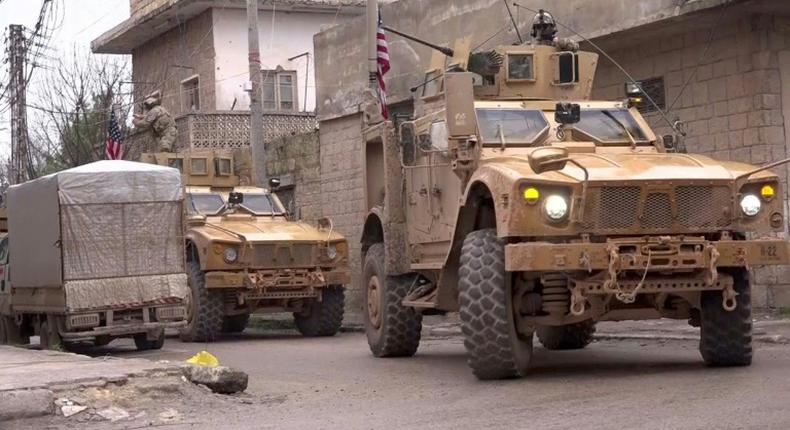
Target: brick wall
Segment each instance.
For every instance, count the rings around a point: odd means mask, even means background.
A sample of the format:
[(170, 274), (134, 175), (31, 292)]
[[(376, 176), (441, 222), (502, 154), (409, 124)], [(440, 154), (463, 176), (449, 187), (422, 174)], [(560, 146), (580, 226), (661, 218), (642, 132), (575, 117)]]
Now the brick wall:
[(278, 177), (282, 180), (283, 192), (279, 193), (282, 200), (286, 194), (293, 196), (294, 209), (298, 209), (302, 221), (314, 223), (323, 216), (321, 208), (321, 177), (320, 154), (318, 132), (314, 132), (277, 139), (266, 144), (267, 163), (267, 173), (269, 177)]
[[(145, 95), (155, 90), (161, 90), (163, 98), (163, 104), (175, 117), (185, 111), (182, 100), (181, 82), (195, 75), (199, 75), (200, 106), (202, 111), (210, 111), (215, 109), (215, 61), (212, 30), (212, 11), (208, 10), (203, 13), (143, 45), (133, 51), (134, 102), (141, 102)], [(137, 105), (136, 112), (140, 111), (141, 107)]]
[(346, 323), (360, 323), (363, 301), (360, 279), (361, 273), (360, 252), (360, 243), (365, 213), (363, 182), (361, 115), (352, 115), (346, 117), (322, 122), (319, 131), (321, 147), (320, 153), (321, 183), (320, 191), (323, 216), (330, 217), (333, 221), (336, 229), (347, 237), (350, 250), (350, 268), (352, 275), (352, 284), (348, 286), (346, 297)]
[[(790, 50), (790, 20), (766, 15), (755, 15), (722, 22), (716, 28), (710, 49), (705, 53), (711, 28), (702, 24), (699, 29), (659, 36), (635, 44), (624, 37), (608, 50), (609, 54), (638, 80), (657, 77), (664, 77), (667, 106), (676, 98), (685, 82), (691, 80), (670, 115), (671, 120), (679, 116), (685, 122), (688, 134), (686, 144), (689, 152), (705, 154), (718, 159), (749, 162), (757, 165), (786, 158), (788, 153), (782, 107), (783, 86), (780, 79), (779, 52)], [(758, 306), (790, 306), (790, 295), (784, 292), (790, 284), (790, 272), (783, 268), (755, 270), (756, 292), (755, 301)], [(593, 94), (594, 98), (615, 99), (624, 98), (623, 83), (626, 78), (607, 61), (602, 58)], [(647, 114), (648, 119), (658, 134), (670, 133), (670, 129), (657, 114)], [(788, 168), (775, 169), (780, 176), (787, 192)], [(672, 26), (667, 26), (667, 31), (672, 31)]]

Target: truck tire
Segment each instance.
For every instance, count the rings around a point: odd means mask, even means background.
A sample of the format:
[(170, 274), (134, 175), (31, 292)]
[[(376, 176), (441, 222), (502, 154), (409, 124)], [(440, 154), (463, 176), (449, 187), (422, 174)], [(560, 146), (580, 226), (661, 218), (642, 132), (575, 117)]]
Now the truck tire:
[(541, 344), (548, 350), (570, 350), (583, 349), (592, 342), (595, 331), (595, 322), (591, 320), (563, 326), (540, 326), (537, 330), (537, 336)]
[(496, 230), (492, 229), (471, 232), (464, 241), (460, 257), (459, 280), (459, 296), (461, 325), (464, 336), (464, 344), (468, 353), (468, 364), (479, 379), (485, 380), (511, 378), (524, 376), (528, 369), (532, 354), (532, 334), (525, 336), (518, 333), (513, 311), (511, 287), (508, 274), (505, 269), (504, 251), (505, 242), (497, 237)]
[(700, 343), (699, 348), (704, 361), (709, 366), (747, 366), (751, 364), (753, 354), (752, 343), (751, 289), (748, 271), (744, 269), (737, 269), (727, 272), (734, 277), (734, 288), (737, 294), (737, 307), (732, 311), (724, 310), (722, 303), (722, 293), (718, 291), (703, 292), (701, 299), (701, 320)]
[(375, 357), (398, 357), (413, 356), (419, 347), (422, 325), (422, 314), (414, 308), (402, 306), (402, 301), (408, 294), (414, 280), (414, 276), (386, 276), (385, 267), (384, 244), (378, 243), (370, 246), (366, 254), (363, 267), (363, 282), (366, 288), (366, 297), (364, 301), (365, 313), (365, 330), (370, 349)]
[(165, 332), (162, 328), (157, 335), (156, 339), (152, 340), (148, 339), (147, 333), (141, 333), (134, 335), (134, 342), (136, 347), (138, 351), (157, 350), (161, 349), (165, 342)]
[(40, 346), (42, 350), (63, 350), (64, 348), (59, 332), (57, 321), (57, 317), (53, 315), (48, 315), (40, 321), (39, 326)]
[(296, 327), (303, 336), (310, 337), (323, 337), (336, 335), (340, 329), (342, 324), (344, 312), (344, 288), (340, 285), (332, 285), (323, 289), (322, 294), (322, 301), (312, 300), (308, 303), (304, 312), (300, 313), (294, 313), (294, 318)]
[(213, 342), (222, 331), (224, 315), (224, 304), (222, 295), (214, 291), (209, 291), (205, 285), (205, 276), (197, 261), (187, 261), (187, 268), (188, 282), (191, 293), (190, 313), (189, 311), (187, 326), (180, 330), (180, 339), (185, 342)]
[(250, 318), (250, 314), (243, 314), (239, 315), (225, 316), (223, 321), (222, 333), (240, 333), (245, 330)]

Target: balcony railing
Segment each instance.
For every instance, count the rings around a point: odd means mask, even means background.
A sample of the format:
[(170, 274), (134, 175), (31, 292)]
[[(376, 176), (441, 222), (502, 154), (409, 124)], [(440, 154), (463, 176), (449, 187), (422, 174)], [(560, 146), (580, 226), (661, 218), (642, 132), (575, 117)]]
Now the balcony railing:
[[(178, 133), (175, 150), (188, 149), (229, 148), (237, 148), (248, 147), (250, 143), (250, 112), (216, 111), (185, 114), (176, 118)], [(314, 131), (317, 126), (315, 115), (311, 113), (289, 112), (264, 112), (264, 141), (268, 142), (281, 137)], [(126, 139), (125, 143), (127, 159), (137, 159), (142, 152), (156, 151), (155, 143), (151, 139), (150, 133), (131, 133)]]

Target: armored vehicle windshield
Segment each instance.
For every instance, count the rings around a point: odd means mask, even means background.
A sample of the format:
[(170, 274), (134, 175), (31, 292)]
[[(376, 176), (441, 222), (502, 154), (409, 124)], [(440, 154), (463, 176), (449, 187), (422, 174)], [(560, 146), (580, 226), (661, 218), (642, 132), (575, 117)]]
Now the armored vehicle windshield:
[[(225, 198), (221, 193), (213, 192), (196, 192), (187, 194), (187, 207), (190, 215), (196, 215), (217, 216), (222, 214), (229, 208)], [(270, 193), (266, 192), (258, 193), (243, 193), (243, 203), (238, 205), (241, 209), (256, 215), (284, 215), (285, 211), (279, 202), (274, 199)]]

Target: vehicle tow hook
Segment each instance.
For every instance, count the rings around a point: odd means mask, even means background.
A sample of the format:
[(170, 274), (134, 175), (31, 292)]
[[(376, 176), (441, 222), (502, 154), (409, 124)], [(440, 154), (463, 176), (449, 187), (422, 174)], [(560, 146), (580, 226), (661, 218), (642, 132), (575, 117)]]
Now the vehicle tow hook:
[(737, 308), (737, 300), (736, 298), (738, 294), (734, 289), (733, 284), (730, 284), (722, 291), (723, 299), (722, 305), (725, 311), (732, 312)]

